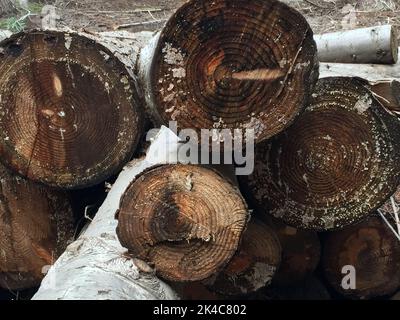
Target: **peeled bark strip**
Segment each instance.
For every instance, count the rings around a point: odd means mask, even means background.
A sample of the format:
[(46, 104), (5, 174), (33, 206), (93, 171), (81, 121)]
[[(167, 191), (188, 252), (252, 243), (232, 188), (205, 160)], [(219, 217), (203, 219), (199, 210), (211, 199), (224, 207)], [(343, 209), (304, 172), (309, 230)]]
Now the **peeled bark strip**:
[(99, 183), (118, 171), (131, 157), (142, 133), (143, 119), (142, 109), (136, 91), (136, 84), (128, 67), (107, 48), (92, 39), (72, 32), (42, 31), (31, 31), (14, 35), (0, 44), (0, 153), (2, 162), (22, 175), (55, 187), (70, 188), (81, 188)]
[[(323, 266), (325, 277), (336, 291), (347, 297), (363, 299), (370, 298), (392, 294), (400, 287), (400, 244), (397, 238), (393, 236), (391, 231), (384, 223), (381, 218), (375, 216), (357, 225), (349, 227), (343, 230), (328, 234), (324, 243), (323, 256)], [(342, 280), (345, 275), (342, 272), (342, 268), (349, 265), (354, 266), (356, 273), (356, 288), (345, 290), (342, 286)]]
[(315, 40), (318, 48), (318, 57), (321, 62), (354, 63), (389, 64), (393, 64), (397, 63), (398, 57), (398, 49), (397, 34), (394, 27), (390, 25), (384, 25), (367, 28), (356, 29), (324, 34), (315, 36)]
[(67, 245), (72, 239), (74, 230), (72, 209), (66, 194), (52, 190), (19, 177), (0, 167), (0, 287), (11, 290), (25, 289), (39, 285), (45, 273), (45, 267), (51, 265), (65, 249)]
[(224, 295), (231, 296), (236, 296), (248, 294), (256, 291), (261, 288), (270, 284), (281, 262), (281, 247), (276, 234), (272, 229), (260, 221), (253, 219), (249, 224), (246, 231), (244, 233), (242, 242), (238, 252), (224, 270), (213, 279), (209, 285), (212, 290)]
[(317, 230), (327, 230), (343, 227), (358, 221), (380, 207), (399, 185), (400, 159), (400, 121), (382, 108), (362, 82), (352, 78), (326, 78), (319, 81), (310, 104), (292, 127), (279, 137), (256, 147), (255, 172), (247, 177), (241, 177), (242, 191), (248, 194), (249, 198), (261, 212), (265, 211), (295, 227)]
[(74, 243), (70, 245), (49, 271), (33, 299), (38, 300), (130, 300), (178, 299), (176, 295), (168, 285), (156, 278), (150, 268), (139, 261), (131, 259), (127, 254), (127, 250), (123, 248), (118, 240), (116, 233), (117, 222), (115, 219), (115, 215), (119, 208), (121, 198), (133, 180), (145, 170), (155, 165), (176, 160), (179, 139), (168, 129), (163, 127), (150, 147), (145, 159), (136, 160), (128, 164), (121, 173), (109, 192), (105, 201), (88, 227)]
[(193, 128), (199, 131), (203, 128), (227, 129), (254, 129), (257, 141), (269, 138), (289, 126), (297, 115), (302, 111), (318, 77), (318, 64), (315, 44), (311, 28), (301, 14), (284, 4), (274, 0), (256, 0), (252, 1), (236, 0), (209, 0), (203, 1), (191, 0), (178, 9), (157, 37), (142, 51), (140, 63), (147, 103), (155, 121), (164, 124), (176, 119), (179, 128)]
[(321, 254), (321, 245), (317, 233), (310, 231), (298, 229), (292, 227), (271, 219), (268, 223), (276, 233), (282, 248), (282, 258), (281, 263), (276, 273), (273, 278), (272, 284), (276, 286), (291, 286), (300, 284), (315, 271), (319, 263)]
[(132, 255), (154, 266), (156, 272), (160, 277), (173, 281), (193, 281), (202, 280), (211, 276), (222, 269), (230, 260), (236, 251), (247, 221), (247, 205), (236, 188), (215, 171), (200, 166), (166, 165), (149, 170), (136, 179), (127, 190), (122, 198), (118, 219), (117, 234), (122, 245), (130, 250)]

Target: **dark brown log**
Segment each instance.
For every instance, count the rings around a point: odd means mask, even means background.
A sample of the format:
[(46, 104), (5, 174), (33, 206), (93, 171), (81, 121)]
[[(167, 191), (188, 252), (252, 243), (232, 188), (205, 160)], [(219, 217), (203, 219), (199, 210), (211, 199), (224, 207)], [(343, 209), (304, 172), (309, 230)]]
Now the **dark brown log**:
[(223, 300), (223, 296), (216, 293), (207, 288), (206, 285), (201, 282), (192, 282), (188, 283), (178, 283), (173, 286), (183, 300)]
[[(363, 299), (393, 294), (400, 286), (400, 243), (380, 217), (374, 216), (358, 224), (333, 233), (328, 234), (324, 242), (323, 251), (323, 267), (325, 276), (335, 290), (346, 297)], [(342, 286), (342, 279), (346, 275), (342, 273), (342, 268), (348, 265), (354, 266), (356, 271), (356, 289), (351, 289), (345, 290)]]
[(321, 247), (318, 235), (314, 232), (295, 228), (286, 225), (275, 219), (268, 217), (268, 223), (276, 233), (279, 239), (282, 249), (282, 260), (279, 268), (273, 278), (272, 284), (275, 286), (293, 286), (301, 283), (315, 271), (319, 263), (321, 254)]
[(42, 31), (31, 31), (14, 35), (0, 43), (0, 154), (2, 162), (22, 175), (55, 187), (70, 188), (81, 188), (99, 183), (118, 171), (131, 157), (142, 133), (143, 119), (141, 107), (138, 101), (135, 81), (131, 76), (131, 70), (109, 49), (94, 40), (82, 35), (70, 32)]
[(270, 287), (266, 288), (264, 295), (266, 300), (326, 300), (330, 300), (331, 298), (329, 293), (327, 289), (324, 285), (319, 279), (314, 276), (309, 276), (300, 283), (293, 284), (292, 286), (276, 287)]
[(119, 212), (117, 233), (121, 243), (124, 247), (128, 248), (132, 255), (154, 266), (157, 273), (160, 277), (173, 281), (193, 281), (202, 280), (211, 276), (225, 267), (238, 249), (240, 239), (247, 222), (247, 205), (236, 188), (219, 174), (213, 170), (202, 167), (178, 165), (166, 165), (149, 170), (138, 177), (129, 187), (122, 198)]
[(301, 14), (281, 2), (273, 0), (209, 0), (203, 1), (191, 0), (178, 9), (169, 20), (159, 36), (142, 53), (142, 65), (147, 102), (156, 123), (166, 124), (171, 120), (177, 120), (179, 128), (210, 129), (254, 129), (257, 142), (266, 139), (288, 127), (302, 110), (318, 77), (318, 64), (315, 44), (311, 28)]
[(361, 81), (351, 78), (326, 78), (319, 80), (311, 103), (299, 118), (285, 133), (273, 140), (260, 145), (256, 148), (255, 171), (251, 176), (241, 178), (241, 185), (243, 192), (247, 193), (250, 201), (261, 211), (267, 212), (293, 226), (316, 230), (327, 230), (343, 227), (358, 221), (380, 207), (395, 190), (399, 184), (400, 160), (400, 120), (385, 111)]
[(246, 231), (244, 233), (242, 242), (238, 252), (224, 270), (209, 281), (209, 287), (214, 291), (227, 296), (236, 296), (248, 294), (256, 291), (265, 286), (270, 284), (281, 262), (281, 247), (277, 236), (273, 230), (265, 224), (255, 219), (253, 219), (249, 224)]
[(43, 267), (52, 265), (58, 257), (62, 253), (73, 236), (73, 220), (72, 211), (66, 194), (33, 183), (11, 173), (1, 167), (0, 172), (0, 287), (11, 290), (23, 289), (39, 285), (47, 270)]

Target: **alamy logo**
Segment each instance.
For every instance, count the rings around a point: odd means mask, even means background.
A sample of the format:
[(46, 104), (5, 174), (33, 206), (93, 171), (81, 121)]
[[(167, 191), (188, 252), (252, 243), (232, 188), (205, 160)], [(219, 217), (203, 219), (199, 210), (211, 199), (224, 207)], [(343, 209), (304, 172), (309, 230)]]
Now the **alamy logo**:
[(341, 272), (344, 276), (345, 275), (342, 279), (341, 285), (344, 290), (355, 290), (356, 288), (356, 270), (354, 266), (350, 265), (347, 265), (343, 267)]
[[(178, 125), (176, 121), (169, 121), (169, 128), (179, 139), (179, 147), (174, 155), (169, 155), (168, 141), (166, 141), (165, 149), (157, 151), (161, 153), (166, 152), (163, 156), (170, 163), (192, 164), (213, 165), (225, 164), (229, 165), (233, 164), (237, 165), (236, 171), (236, 175), (251, 175), (254, 169), (255, 135), (254, 129), (201, 129), (199, 132), (194, 129), (183, 129), (178, 132)], [(160, 129), (151, 129), (146, 136), (146, 141), (153, 141)]]

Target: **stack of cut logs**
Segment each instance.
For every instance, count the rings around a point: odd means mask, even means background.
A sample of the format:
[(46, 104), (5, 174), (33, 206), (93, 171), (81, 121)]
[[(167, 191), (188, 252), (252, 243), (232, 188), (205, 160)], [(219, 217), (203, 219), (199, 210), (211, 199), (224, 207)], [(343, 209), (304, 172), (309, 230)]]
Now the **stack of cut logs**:
[[(388, 201), (400, 184), (400, 84), (393, 78), (398, 77), (396, 34), (390, 26), (386, 26), (315, 36), (305, 18), (295, 10), (276, 0), (191, 0), (178, 9), (159, 33), (102, 32), (97, 34), (67, 30), (32, 30), (8, 36), (0, 44), (0, 287), (11, 291), (38, 286), (49, 271), (34, 299), (146, 299), (153, 298), (222, 299), (228, 297), (272, 299), (325, 299), (340, 297), (359, 299), (393, 295), (400, 287), (400, 242), (375, 211), (384, 205), (397, 211)], [(179, 129), (192, 128), (200, 134), (201, 129), (253, 129), (256, 143), (253, 174), (236, 178), (230, 165), (208, 166), (175, 163), (160, 156), (165, 145), (181, 147), (177, 137), (164, 128), (156, 136), (145, 157), (144, 129), (168, 124), (176, 120)], [(86, 189), (107, 182), (115, 181), (93, 220), (78, 236), (71, 194), (84, 196)]]

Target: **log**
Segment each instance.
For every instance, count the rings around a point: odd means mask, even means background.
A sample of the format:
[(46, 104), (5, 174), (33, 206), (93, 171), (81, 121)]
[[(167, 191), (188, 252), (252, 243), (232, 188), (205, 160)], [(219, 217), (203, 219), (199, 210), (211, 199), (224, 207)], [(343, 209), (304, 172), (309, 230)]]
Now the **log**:
[(148, 109), (155, 124), (165, 124), (171, 121), (177, 121), (179, 129), (194, 128), (200, 133), (201, 128), (228, 129), (254, 129), (256, 141), (260, 141), (269, 138), (287, 128), (303, 109), (318, 78), (318, 62), (312, 30), (302, 15), (293, 9), (278, 1), (211, 0), (201, 1), (192, 0), (187, 2), (174, 13), (160, 33), (142, 50), (139, 66)]
[(318, 235), (315, 232), (306, 230), (298, 229), (286, 225), (275, 219), (268, 217), (268, 224), (276, 233), (282, 248), (282, 258), (281, 263), (276, 273), (273, 278), (272, 285), (276, 287), (288, 287), (302, 284), (307, 277), (311, 276), (316, 269), (320, 261), (321, 251), (321, 247)]
[(0, 166), (0, 287), (9, 290), (20, 290), (38, 286), (43, 278), (46, 270), (46, 266), (51, 265), (65, 249), (67, 245), (72, 240), (74, 231), (73, 224), (73, 214), (67, 194), (34, 183), (19, 177)]
[(314, 38), (317, 44), (319, 61), (324, 62), (349, 63), (396, 64), (398, 60), (398, 48), (397, 33), (392, 25), (384, 25), (365, 28), (355, 29), (317, 35)]
[[(323, 245), (323, 257), (322, 261), (324, 273), (331, 286), (339, 293), (346, 297), (356, 299), (365, 299), (393, 294), (400, 286), (400, 245), (398, 240), (384, 223), (380, 217), (376, 216), (372, 216), (371, 218), (358, 224), (339, 231), (327, 234), (326, 238)], [(356, 273), (356, 288), (345, 290), (342, 286), (342, 279), (346, 276), (342, 272), (342, 268), (349, 265), (354, 266)]]
[(252, 293), (270, 284), (280, 264), (282, 252), (278, 237), (272, 229), (257, 219), (252, 219), (249, 224), (247, 229), (244, 233), (241, 245), (239, 250), (231, 261), (223, 271), (208, 281), (208, 287), (213, 291), (226, 296), (239, 296)]
[(332, 300), (329, 292), (325, 286), (319, 279), (314, 276), (308, 276), (303, 282), (294, 284), (290, 286), (278, 287), (273, 287), (273, 286), (266, 288), (264, 295), (264, 300), (303, 300), (301, 301), (308, 300), (317, 301), (326, 300)]
[(345, 77), (355, 77), (366, 80), (365, 84), (374, 95), (377, 100), (381, 103), (383, 107), (392, 112), (396, 113), (400, 113), (400, 64), (387, 66), (383, 65), (341, 64), (336, 63), (321, 64), (320, 69), (320, 78), (344, 76)]
[(183, 282), (171, 284), (178, 294), (183, 300), (223, 300), (226, 298), (210, 290), (206, 285), (199, 281), (200, 282)]
[(142, 159), (137, 159), (128, 164), (120, 174), (93, 220), (76, 241), (72, 243), (52, 267), (44, 279), (38, 291), (32, 299), (37, 300), (143, 300), (166, 299), (178, 299), (177, 295), (168, 285), (156, 278), (153, 272), (142, 263), (127, 256), (127, 250), (123, 248), (118, 240), (116, 232), (117, 222), (115, 215), (119, 209), (121, 197), (134, 179), (145, 170), (158, 164), (177, 161), (176, 157), (179, 139), (168, 129), (163, 127), (148, 150), (146, 158)]
[(296, 122), (282, 135), (256, 147), (255, 169), (252, 175), (239, 177), (243, 193), (247, 194), (248, 200), (261, 212), (268, 213), (295, 227), (320, 231), (340, 228), (358, 221), (365, 217), (381, 206), (394, 192), (399, 184), (400, 160), (400, 120), (386, 112), (360, 80), (352, 78), (326, 78), (319, 81), (310, 104)]
[(366, 64), (335, 63), (320, 63), (320, 78), (333, 77), (357, 77), (365, 79), (370, 81), (391, 80), (399, 80), (400, 76), (400, 63), (392, 65)]
[(2, 41), (7, 38), (11, 36), (12, 33), (10, 31), (6, 30), (0, 29), (0, 41)]
[(123, 196), (118, 214), (118, 224), (117, 233), (122, 246), (128, 248), (131, 255), (154, 267), (156, 274), (165, 280), (180, 282), (199, 281), (210, 277), (223, 269), (232, 258), (238, 248), (240, 240), (248, 218), (247, 205), (237, 189), (219, 173), (211, 169), (199, 166), (177, 164), (157, 167), (145, 172), (132, 183)]
[(28, 178), (58, 188), (74, 189), (86, 187), (100, 183), (120, 170), (131, 158), (143, 131), (143, 112), (137, 89), (137, 84), (132, 72), (134, 65), (129, 65), (129, 56), (111, 43), (106, 43), (105, 39), (99, 39), (70, 31), (33, 31), (16, 34), (0, 43), (0, 151), (1, 161), (8, 167)]

